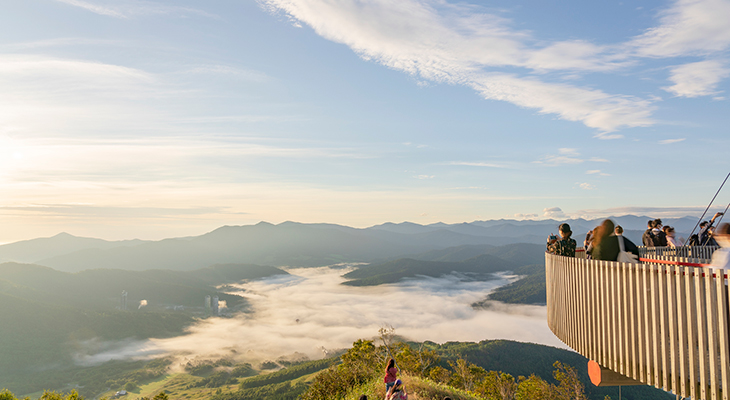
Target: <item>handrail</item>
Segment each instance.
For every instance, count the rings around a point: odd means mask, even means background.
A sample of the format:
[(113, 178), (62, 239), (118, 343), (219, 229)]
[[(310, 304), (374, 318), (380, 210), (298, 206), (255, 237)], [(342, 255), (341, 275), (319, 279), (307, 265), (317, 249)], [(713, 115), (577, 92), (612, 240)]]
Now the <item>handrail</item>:
[(646, 261), (641, 264), (623, 263), (558, 256), (546, 253), (546, 272), (548, 325), (557, 337), (580, 354), (621, 375), (693, 399), (730, 399), (730, 330), (728, 326), (730, 305), (724, 274), (711, 272), (706, 268), (670, 264), (668, 260)]
[(712, 258), (712, 254), (720, 247), (716, 246), (687, 246), (671, 247), (667, 246), (657, 247), (638, 246), (640, 257), (655, 256), (663, 256), (678, 257), (702, 259), (706, 259), (708, 260)]
[(702, 263), (687, 262), (670, 260), (665, 260), (646, 258), (639, 258), (639, 261), (644, 262), (660, 264), (675, 265), (681, 266), (702, 267), (707, 267), (712, 264)]

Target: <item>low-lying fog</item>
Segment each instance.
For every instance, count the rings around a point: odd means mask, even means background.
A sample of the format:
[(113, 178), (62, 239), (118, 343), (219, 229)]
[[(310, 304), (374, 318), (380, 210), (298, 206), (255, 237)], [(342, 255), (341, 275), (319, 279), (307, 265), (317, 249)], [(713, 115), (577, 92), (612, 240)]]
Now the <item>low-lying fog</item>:
[(288, 270), (290, 276), (278, 276), (235, 286), (235, 292), (248, 298), (252, 307), (252, 312), (229, 318), (209, 318), (191, 327), (188, 335), (166, 339), (154, 339), (97, 349), (101, 351), (93, 355), (78, 356), (79, 363), (88, 365), (115, 359), (135, 357), (141, 358), (168, 353), (180, 355), (187, 359), (215, 357), (232, 357), (237, 360), (255, 363), (299, 353), (312, 359), (321, 358), (326, 350), (348, 348), (356, 339), (377, 337), (379, 328), (388, 325), (394, 327), (398, 335), (417, 341), (429, 340), (440, 343), (451, 341), (478, 341), (488, 339), (509, 339), (565, 347), (549, 330), (546, 323), (546, 308), (542, 306), (506, 305), (486, 309), (472, 309), (471, 304), (482, 299), (492, 290), (509, 282), (509, 277), (488, 281), (470, 281), (456, 275), (437, 278), (424, 278), (373, 287), (354, 287), (342, 285), (342, 276), (350, 269), (323, 267)]

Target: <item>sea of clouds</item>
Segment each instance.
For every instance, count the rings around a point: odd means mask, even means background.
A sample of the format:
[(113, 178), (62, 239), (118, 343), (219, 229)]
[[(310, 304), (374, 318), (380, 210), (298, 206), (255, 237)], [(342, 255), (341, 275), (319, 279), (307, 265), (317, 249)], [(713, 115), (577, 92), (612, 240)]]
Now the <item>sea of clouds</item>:
[(289, 269), (290, 275), (282, 275), (232, 286), (231, 292), (246, 297), (251, 305), (250, 311), (230, 318), (208, 318), (190, 327), (186, 335), (171, 338), (107, 344), (96, 351), (77, 355), (77, 363), (85, 365), (92, 365), (115, 359), (144, 358), (166, 354), (178, 355), (181, 361), (227, 357), (252, 363), (304, 355), (312, 359), (322, 358), (329, 351), (350, 347), (355, 340), (376, 338), (381, 327), (392, 326), (396, 334), (410, 340), (443, 343), (449, 341), (479, 341), (489, 339), (506, 339), (565, 347), (549, 330), (546, 323), (546, 308), (542, 306), (498, 304), (487, 309), (474, 309), (470, 304), (484, 299), (489, 292), (514, 280), (514, 276), (500, 275), (495, 280), (477, 281), (455, 274), (437, 278), (425, 277), (372, 287), (357, 287), (341, 285), (346, 280), (341, 276), (352, 269), (322, 267)]

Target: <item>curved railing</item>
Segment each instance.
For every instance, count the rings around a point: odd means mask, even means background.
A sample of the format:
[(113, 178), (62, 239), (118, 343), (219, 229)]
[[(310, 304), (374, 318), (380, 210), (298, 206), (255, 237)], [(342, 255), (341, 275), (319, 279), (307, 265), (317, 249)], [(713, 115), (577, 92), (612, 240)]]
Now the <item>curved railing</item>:
[(557, 256), (546, 253), (546, 270), (548, 325), (557, 337), (580, 354), (598, 363), (602, 367), (621, 375), (627, 382), (636, 381), (694, 399), (730, 399), (730, 379), (730, 344), (728, 340), (728, 311), (730, 307), (724, 274), (708, 268), (676, 265), (669, 258), (638, 264), (623, 263)]
[(707, 260), (711, 259), (712, 255), (719, 247), (717, 246), (692, 246), (670, 247), (652, 247), (640, 246), (639, 249), (640, 257), (662, 256), (663, 257), (676, 257), (692, 259), (702, 259)]

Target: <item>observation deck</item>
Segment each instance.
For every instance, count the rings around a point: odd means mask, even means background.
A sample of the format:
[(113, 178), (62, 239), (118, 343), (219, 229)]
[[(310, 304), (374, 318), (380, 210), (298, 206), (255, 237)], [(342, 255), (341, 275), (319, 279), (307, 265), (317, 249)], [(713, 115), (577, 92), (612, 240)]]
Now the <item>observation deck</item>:
[(556, 336), (575, 351), (589, 359), (589, 374), (593, 383), (602, 386), (647, 384), (692, 399), (730, 400), (730, 381), (729, 302), (725, 273), (707, 268), (714, 247), (648, 248), (640, 247), (640, 264), (624, 263), (586, 259), (584, 252), (578, 251), (575, 258), (545, 254), (548, 324)]

